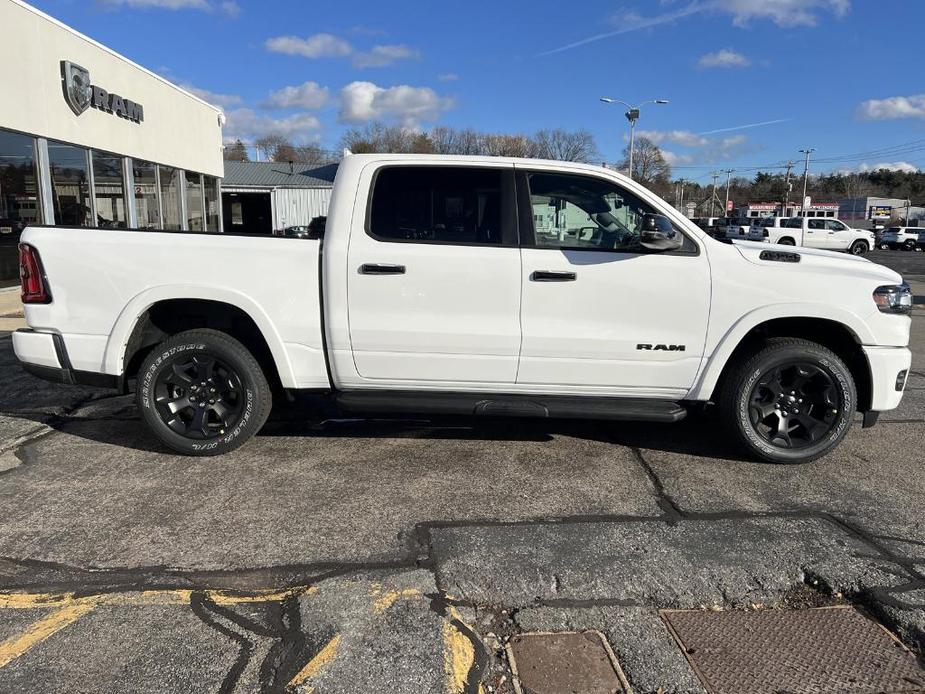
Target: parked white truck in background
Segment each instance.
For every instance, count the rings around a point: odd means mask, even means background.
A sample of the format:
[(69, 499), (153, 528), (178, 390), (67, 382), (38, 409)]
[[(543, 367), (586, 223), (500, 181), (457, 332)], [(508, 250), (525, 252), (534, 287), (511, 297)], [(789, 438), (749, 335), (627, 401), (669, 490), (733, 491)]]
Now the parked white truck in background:
[(346, 156), (337, 174), (322, 240), (179, 232), (27, 228), (22, 236), (21, 266), (27, 328), (13, 334), (16, 355), (30, 372), (56, 381), (135, 388), (142, 419), (166, 445), (185, 454), (208, 455), (233, 450), (260, 430), (270, 411), (272, 398), (294, 391), (310, 392), (351, 413), (548, 417), (675, 422), (695, 406), (715, 402), (732, 436), (757, 458), (785, 463), (811, 460), (835, 448), (860, 410), (867, 426), (900, 402), (910, 364), (911, 293), (898, 274), (864, 259), (812, 249), (716, 241), (647, 189), (615, 172), (582, 164), (497, 158), (408, 155)]
[(770, 243), (838, 251), (846, 251), (854, 255), (862, 255), (874, 248), (875, 236), (874, 231), (852, 228), (840, 220), (832, 218), (791, 217), (769, 224), (762, 224), (763, 228), (768, 234), (767, 239)]

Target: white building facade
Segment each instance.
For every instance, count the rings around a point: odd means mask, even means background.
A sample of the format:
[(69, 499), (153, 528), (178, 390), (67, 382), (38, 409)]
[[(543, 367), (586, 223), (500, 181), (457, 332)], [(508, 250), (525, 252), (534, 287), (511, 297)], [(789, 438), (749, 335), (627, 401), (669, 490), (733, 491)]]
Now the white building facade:
[(19, 0), (0, 0), (0, 26), (4, 28), (0, 51), (2, 95), (0, 102), (0, 284), (10, 284), (18, 273), (16, 251), (20, 231), (28, 224), (53, 224), (65, 226), (208, 231), (221, 231), (220, 180), (222, 176), (222, 111)]

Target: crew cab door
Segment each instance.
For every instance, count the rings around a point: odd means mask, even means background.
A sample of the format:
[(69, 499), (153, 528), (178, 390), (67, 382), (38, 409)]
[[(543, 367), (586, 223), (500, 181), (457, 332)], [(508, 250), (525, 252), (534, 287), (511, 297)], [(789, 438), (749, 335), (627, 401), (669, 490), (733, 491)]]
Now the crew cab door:
[(826, 248), (834, 250), (845, 250), (850, 246), (853, 240), (853, 236), (848, 226), (838, 220), (830, 219), (825, 219), (826, 235)]
[(826, 227), (826, 220), (821, 218), (809, 218), (804, 220), (804, 239), (802, 245), (813, 248), (822, 249), (831, 248), (828, 236), (828, 230)]
[(396, 387), (452, 388), (454, 384), (511, 384), (515, 382), (520, 343), (520, 251), (517, 246), (513, 167), (509, 164), (462, 167), (458, 165), (369, 165), (360, 176), (360, 191), (371, 190), (371, 198), (361, 195), (355, 205), (347, 258), (348, 323), (353, 360), (360, 380)]
[(702, 359), (710, 305), (710, 271), (707, 258), (693, 239), (686, 237), (682, 250), (662, 253), (648, 251), (639, 244), (639, 225), (644, 213), (660, 213), (656, 206), (611, 179), (582, 173), (563, 173), (538, 167), (517, 170), (523, 272), (522, 345), (517, 383), (571, 392), (681, 397), (692, 385)]

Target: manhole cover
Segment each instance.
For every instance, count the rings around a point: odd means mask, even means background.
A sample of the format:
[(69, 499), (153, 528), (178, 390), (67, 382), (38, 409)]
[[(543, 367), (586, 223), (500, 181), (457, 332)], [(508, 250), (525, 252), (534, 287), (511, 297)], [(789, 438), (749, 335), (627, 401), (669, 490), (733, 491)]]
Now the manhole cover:
[(805, 694), (844, 692), (855, 694), (887, 692), (900, 693), (925, 692), (925, 674), (909, 651), (883, 627), (851, 607), (829, 607), (801, 610), (769, 610), (750, 612), (663, 611), (662, 615), (710, 694), (751, 694), (783, 692)]
[(597, 631), (545, 633), (539, 632), (515, 635), (511, 638), (506, 647), (514, 678), (515, 687), (519, 694), (623, 694), (631, 691), (613, 652), (603, 634)]

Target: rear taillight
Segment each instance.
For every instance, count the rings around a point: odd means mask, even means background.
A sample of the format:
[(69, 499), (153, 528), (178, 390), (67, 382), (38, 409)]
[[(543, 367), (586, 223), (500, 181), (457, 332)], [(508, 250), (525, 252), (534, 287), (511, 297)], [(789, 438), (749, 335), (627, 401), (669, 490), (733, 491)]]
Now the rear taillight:
[(21, 243), (19, 247), (19, 256), (21, 287), (21, 299), (24, 304), (45, 304), (50, 303), (52, 299), (37, 250), (29, 244)]

